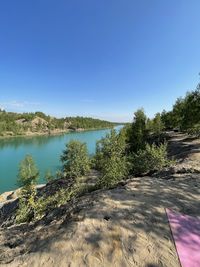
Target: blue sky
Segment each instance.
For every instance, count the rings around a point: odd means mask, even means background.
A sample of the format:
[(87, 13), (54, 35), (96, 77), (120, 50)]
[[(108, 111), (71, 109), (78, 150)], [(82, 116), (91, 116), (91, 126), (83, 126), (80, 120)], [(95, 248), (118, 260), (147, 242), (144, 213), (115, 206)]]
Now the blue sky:
[(51, 115), (60, 116), (76, 115), (91, 116), (116, 121), (131, 121), (134, 111), (138, 108), (143, 107), (149, 116), (163, 109), (169, 110), (177, 97), (183, 95), (189, 90), (194, 89), (199, 81), (200, 64), (200, 33), (199, 20), (200, 0), (170, 0), (166, 1), (156, 0), (64, 0), (31, 0), (7, 0), (0, 3), (0, 106), (7, 110), (20, 112), (40, 110)]

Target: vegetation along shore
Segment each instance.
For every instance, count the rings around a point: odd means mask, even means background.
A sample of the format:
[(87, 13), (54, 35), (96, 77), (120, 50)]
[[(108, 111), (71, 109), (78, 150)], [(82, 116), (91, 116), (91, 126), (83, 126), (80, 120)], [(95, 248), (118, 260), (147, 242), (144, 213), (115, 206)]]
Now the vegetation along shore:
[(12, 137), (19, 136), (26, 136), (49, 135), (54, 135), (61, 134), (73, 131), (79, 131), (99, 129), (107, 128), (111, 128), (115, 126), (121, 123), (115, 123), (103, 120), (96, 119), (87, 117), (73, 117), (57, 118), (46, 115), (42, 112), (28, 113), (21, 113), (7, 112), (4, 110), (0, 110), (0, 138)]

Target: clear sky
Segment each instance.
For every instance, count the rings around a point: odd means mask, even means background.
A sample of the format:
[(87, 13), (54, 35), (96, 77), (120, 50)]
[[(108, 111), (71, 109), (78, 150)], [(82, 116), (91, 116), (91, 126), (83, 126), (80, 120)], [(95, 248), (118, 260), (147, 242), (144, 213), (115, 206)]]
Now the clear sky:
[(35, 111), (40, 110), (51, 115), (60, 116), (76, 115), (91, 116), (116, 121), (130, 121), (136, 108), (143, 107), (149, 116), (163, 109), (169, 110), (177, 97), (183, 95), (189, 90), (194, 89), (199, 81), (200, 63), (200, 21), (199, 17), (200, 5), (199, 0), (86, 0), (8, 0), (0, 2), (0, 106), (11, 111)]

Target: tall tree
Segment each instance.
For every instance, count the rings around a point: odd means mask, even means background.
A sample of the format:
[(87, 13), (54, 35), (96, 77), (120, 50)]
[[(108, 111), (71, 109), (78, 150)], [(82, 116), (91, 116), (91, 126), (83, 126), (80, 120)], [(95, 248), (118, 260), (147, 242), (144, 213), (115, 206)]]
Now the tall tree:
[(181, 129), (183, 126), (183, 122), (185, 110), (185, 99), (180, 97), (180, 98), (177, 99), (173, 107), (173, 117), (172, 115), (173, 125), (175, 127), (177, 127)]
[(130, 151), (132, 152), (136, 152), (140, 149), (143, 149), (145, 146), (145, 144), (147, 137), (148, 132), (146, 124), (147, 122), (147, 117), (145, 114), (143, 109), (138, 109), (134, 114), (133, 122), (132, 125), (131, 129), (129, 133), (129, 141)]
[(191, 128), (197, 124), (200, 124), (200, 84), (199, 84), (196, 89), (196, 90), (191, 92), (186, 95), (185, 99), (185, 103), (183, 112), (182, 127), (185, 129)]
[(78, 141), (73, 141), (73, 140), (66, 144), (66, 148), (63, 152), (62, 157), (61, 155), (61, 160), (63, 164), (63, 168), (65, 176), (68, 177), (73, 178), (77, 178), (82, 176), (88, 173), (90, 169), (90, 160), (89, 158), (86, 144)]
[(96, 167), (101, 171), (102, 175), (102, 177), (101, 182), (103, 186), (108, 186), (113, 185), (121, 179), (125, 177), (127, 175), (128, 171), (127, 159), (125, 154), (126, 150), (126, 138), (123, 131), (118, 134), (115, 130), (112, 130), (110, 134), (109, 134), (104, 138), (102, 138), (98, 143), (97, 141), (96, 152)]
[(162, 123), (161, 115), (160, 113), (156, 113), (155, 117), (153, 119), (153, 123), (152, 127), (153, 133), (157, 134), (155, 135), (160, 135), (163, 130), (164, 126), (163, 121)]
[(164, 129), (167, 130), (172, 130), (174, 126), (173, 121), (173, 113), (172, 111), (166, 112), (168, 111), (163, 110), (161, 114), (161, 119), (164, 126)]

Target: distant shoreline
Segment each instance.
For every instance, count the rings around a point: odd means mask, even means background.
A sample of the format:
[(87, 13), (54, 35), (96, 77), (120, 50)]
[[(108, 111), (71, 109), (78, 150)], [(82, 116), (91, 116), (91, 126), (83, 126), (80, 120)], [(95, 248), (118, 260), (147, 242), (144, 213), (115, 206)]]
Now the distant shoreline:
[[(76, 133), (80, 132), (91, 131), (107, 129), (111, 129), (117, 126), (121, 126), (119, 125), (114, 125), (113, 127), (109, 127), (91, 128), (86, 129), (80, 128), (78, 128), (75, 130), (70, 129), (66, 130), (62, 130), (54, 132), (46, 133), (48, 132), (29, 132), (28, 134), (16, 135), (10, 135), (0, 136), (0, 140), (5, 139), (15, 138), (22, 137), (31, 137), (48, 136), (54, 136), (66, 134), (71, 133)], [(121, 125), (123, 125), (122, 123)]]

